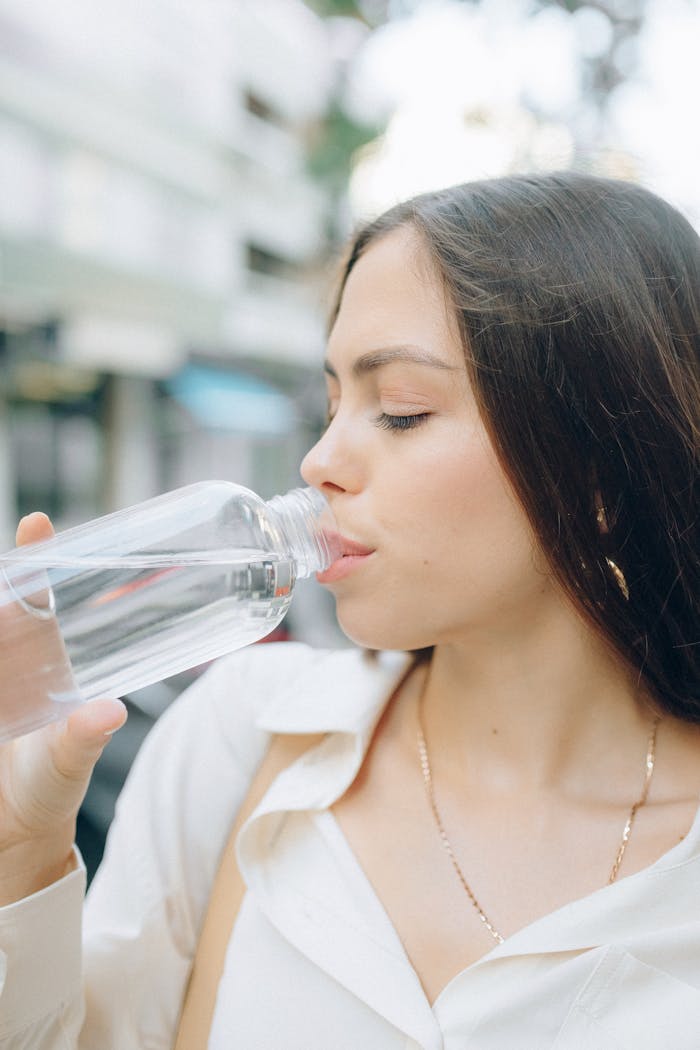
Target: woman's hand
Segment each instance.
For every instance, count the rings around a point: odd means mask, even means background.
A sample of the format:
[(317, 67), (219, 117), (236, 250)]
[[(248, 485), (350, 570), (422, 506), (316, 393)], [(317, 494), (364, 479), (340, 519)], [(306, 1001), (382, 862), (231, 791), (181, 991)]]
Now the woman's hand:
[[(43, 888), (70, 871), (73, 865), (73, 846), (77, 813), (86, 791), (94, 766), (113, 733), (122, 726), (126, 718), (126, 709), (120, 700), (97, 700), (83, 705), (64, 722), (53, 724), (0, 746), (0, 905), (8, 904)], [(54, 532), (46, 515), (35, 513), (21, 520), (17, 533), (17, 544), (21, 545), (47, 538)]]

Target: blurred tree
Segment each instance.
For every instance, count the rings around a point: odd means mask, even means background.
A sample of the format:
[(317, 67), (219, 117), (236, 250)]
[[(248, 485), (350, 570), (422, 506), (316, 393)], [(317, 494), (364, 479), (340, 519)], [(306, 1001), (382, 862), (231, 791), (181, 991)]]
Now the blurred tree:
[(390, 16), (391, 0), (306, 0), (308, 6), (324, 17), (351, 17), (359, 19), (367, 25), (374, 26), (381, 24)]
[[(635, 39), (643, 26), (648, 0), (531, 0), (529, 8), (533, 16), (548, 8), (558, 8), (574, 16), (587, 10), (597, 15), (604, 26), (607, 21), (609, 32), (601, 34), (602, 45), (581, 53), (583, 73), (582, 98), (590, 117), (588, 133), (577, 142), (577, 165), (585, 167), (595, 151), (592, 146), (597, 140), (607, 104), (614, 91), (632, 73), (635, 57)], [(346, 56), (338, 64), (335, 92), (325, 118), (311, 131), (309, 145), (309, 164), (311, 173), (328, 187), (332, 201), (329, 233), (332, 241), (338, 238), (342, 202), (357, 150), (383, 133), (383, 125), (360, 124), (348, 114), (343, 105), (345, 80), (351, 56)], [(329, 21), (355, 19), (370, 31), (395, 18), (409, 16), (429, 0), (305, 0), (310, 8)], [(456, 0), (457, 3), (478, 7), (482, 0)]]
[[(345, 197), (355, 155), (360, 148), (380, 135), (384, 129), (383, 124), (362, 122), (352, 116), (344, 105), (344, 100), (348, 71), (356, 50), (371, 29), (386, 20), (388, 1), (380, 0), (308, 0), (307, 5), (327, 20), (330, 45), (335, 56), (335, 81), (329, 104), (321, 120), (315, 121), (309, 129), (307, 141), (307, 164), (310, 174), (325, 187), (329, 196), (329, 207), (327, 213), (327, 236), (332, 246), (345, 238), (347, 232), (344, 227)], [(348, 20), (356, 20), (358, 32), (349, 34), (343, 32), (343, 23), (347, 24)], [(372, 18), (369, 8), (376, 9)]]
[(597, 107), (603, 110), (612, 91), (629, 76), (635, 40), (643, 25), (648, 0), (625, 0), (624, 4), (616, 0), (538, 0), (539, 9), (553, 6), (560, 7), (572, 14), (585, 10), (596, 12), (606, 18), (611, 29), (607, 45), (597, 54), (584, 57), (584, 91)]
[[(342, 104), (342, 77), (330, 105), (322, 121), (317, 124), (311, 132), (308, 151), (308, 166), (312, 175), (327, 186), (336, 206), (346, 189), (348, 178), (351, 170), (353, 157), (360, 148), (377, 137), (383, 129), (379, 124), (372, 125), (358, 122), (349, 116)], [(330, 229), (331, 238), (335, 239), (335, 230)], [(331, 211), (336, 214), (335, 206)]]

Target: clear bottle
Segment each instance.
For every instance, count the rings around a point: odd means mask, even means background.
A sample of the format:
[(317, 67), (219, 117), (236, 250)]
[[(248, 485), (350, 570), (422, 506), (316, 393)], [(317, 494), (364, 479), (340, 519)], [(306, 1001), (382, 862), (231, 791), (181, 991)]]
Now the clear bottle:
[(297, 489), (266, 502), (249, 490), (230, 482), (212, 481), (187, 486), (0, 556), (0, 743), (63, 717), (84, 701), (98, 697), (121, 696), (258, 640), (276, 628), (288, 609), (296, 580), (327, 568), (338, 554), (331, 511), (321, 494), (312, 488)]

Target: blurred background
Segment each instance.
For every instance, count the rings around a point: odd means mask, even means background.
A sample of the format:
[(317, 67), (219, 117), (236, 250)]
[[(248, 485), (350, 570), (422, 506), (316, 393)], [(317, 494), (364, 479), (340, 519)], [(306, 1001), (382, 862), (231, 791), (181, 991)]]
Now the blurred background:
[[(0, 544), (10, 548), (18, 518), (32, 509), (46, 510), (60, 529), (192, 481), (227, 477), (268, 496), (299, 483), (298, 463), (321, 429), (325, 408), (321, 376), (325, 313), (342, 244), (354, 225), (407, 196), (455, 182), (518, 171), (574, 168), (636, 180), (665, 196), (700, 226), (700, 142), (698, 134), (700, 3), (695, 0), (268, 0), (0, 0)], [(130, 722), (106, 752), (81, 816), (81, 843), (91, 871), (98, 859), (118, 788), (146, 729), (197, 671), (130, 696)], [(328, 598), (313, 584), (300, 590), (283, 634), (318, 644), (342, 644)]]

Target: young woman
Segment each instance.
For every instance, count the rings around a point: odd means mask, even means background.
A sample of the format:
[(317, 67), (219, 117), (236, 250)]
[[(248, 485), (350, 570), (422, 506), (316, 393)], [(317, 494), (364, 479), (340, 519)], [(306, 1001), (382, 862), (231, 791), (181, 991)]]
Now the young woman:
[[(512, 177), (460, 186), (403, 203), (360, 232), (350, 250), (326, 350), (329, 427), (301, 465), (304, 479), (327, 495), (345, 540), (344, 555), (319, 579), (335, 596), (340, 625), (358, 647), (331, 654), (295, 646), (257, 647), (217, 663), (159, 722), (136, 761), (87, 904), (82, 960), (79, 940), (84, 875), (72, 848), (73, 820), (92, 765), (124, 714), (117, 701), (90, 703), (59, 730), (38, 732), (7, 747), (3, 756), (0, 942), (5, 964), (0, 1010), (2, 1050), (151, 1050), (172, 1047), (190, 967), (222, 847), (272, 734), (323, 733), (322, 740), (278, 777), (238, 837), (238, 862), (248, 888), (228, 943), (209, 1040), (210, 1050), (396, 1050), (412, 1046), (433, 1050), (646, 1050), (696, 1048), (700, 1026), (700, 706), (698, 660), (699, 241), (689, 224), (665, 202), (630, 184), (573, 174)], [(36, 538), (47, 522), (34, 515), (21, 524), (20, 540)]]

